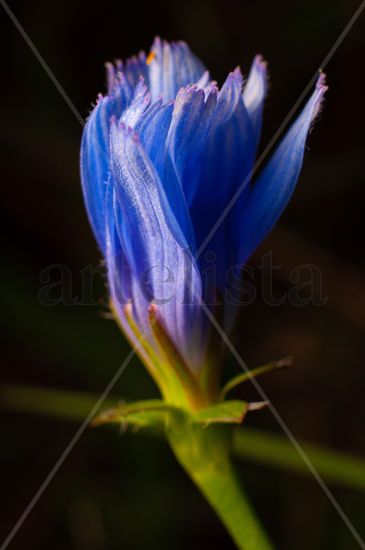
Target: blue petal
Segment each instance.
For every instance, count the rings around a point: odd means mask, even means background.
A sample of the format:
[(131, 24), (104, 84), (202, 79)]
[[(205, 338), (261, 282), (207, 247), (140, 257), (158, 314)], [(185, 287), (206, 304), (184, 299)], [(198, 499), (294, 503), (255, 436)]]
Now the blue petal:
[(119, 118), (132, 99), (133, 93), (124, 75), (120, 73), (114, 80), (111, 95), (106, 97), (99, 96), (98, 102), (88, 119), (83, 131), (80, 156), (80, 168), (83, 193), (91, 226), (100, 248), (105, 253), (105, 207), (106, 185), (109, 174), (109, 143), (110, 121), (112, 116)]
[(240, 211), (236, 209), (236, 217), (235, 222), (236, 232), (240, 234), (240, 241), (238, 257), (239, 263), (244, 263), (273, 227), (276, 223), (292, 195), (300, 173), (303, 161), (306, 139), (312, 123), (320, 109), (323, 96), (327, 88), (324, 84), (324, 75), (321, 75), (314, 92), (300, 115), (286, 134), (253, 186), (247, 199), (245, 208)]
[[(185, 209), (190, 205), (195, 194), (199, 178), (200, 168), (200, 162), (207, 139), (215, 110), (217, 99), (215, 90), (206, 97), (204, 91), (196, 86), (188, 86), (179, 90), (175, 103), (171, 124), (166, 143), (166, 150), (167, 154), (165, 170), (163, 181), (165, 186), (172, 181), (176, 181), (175, 186), (181, 189), (184, 199)], [(183, 212), (178, 215), (178, 219), (185, 216)], [(185, 233), (189, 242), (190, 236)]]
[[(203, 152), (196, 194), (191, 207), (191, 213), (197, 237), (197, 248), (202, 252), (201, 248), (236, 190), (250, 172), (254, 161), (255, 147), (251, 123), (242, 98), (242, 74), (237, 70), (229, 75), (219, 94), (216, 112), (209, 132), (209, 136)], [(236, 234), (230, 234), (228, 219), (217, 230), (207, 244), (207, 249), (216, 255), (217, 265), (217, 281), (218, 287), (223, 288), (225, 284), (225, 273), (229, 256), (230, 243), (226, 240), (233, 242), (236, 238)], [(204, 253), (199, 257), (200, 269), (205, 270)]]
[(150, 104), (151, 97), (144, 80), (141, 76), (134, 90), (133, 98), (130, 104), (123, 112), (119, 120), (124, 123), (128, 127), (134, 128), (141, 118)]
[(143, 335), (148, 338), (150, 334), (148, 319), (146, 312), (148, 311), (149, 304), (141, 290), (141, 282), (137, 275), (136, 271), (128, 260), (125, 250), (129, 246), (121, 243), (128, 243), (129, 237), (123, 213), (118, 200), (116, 187), (111, 176), (107, 196), (107, 246), (110, 244), (106, 257), (110, 290), (120, 318), (121, 318), (123, 326), (126, 320), (129, 327), (129, 323), (125, 315), (125, 309), (128, 304), (133, 307), (133, 313), (134, 321)]
[(194, 233), (181, 184), (176, 176), (175, 171), (171, 169), (171, 161), (169, 156), (168, 147), (170, 131), (173, 126), (171, 123), (174, 103), (163, 104), (161, 98), (146, 109), (149, 98), (149, 93), (142, 83), (136, 87), (135, 97), (130, 106), (122, 115), (121, 120), (136, 131), (141, 142), (161, 181), (171, 209), (191, 249), (193, 249), (195, 241)]
[(175, 42), (169, 43), (156, 38), (151, 49), (151, 54), (152, 59), (149, 66), (149, 87), (154, 101), (161, 95), (165, 102), (174, 99), (177, 93), (180, 88), (189, 84), (196, 83), (203, 75), (205, 71), (204, 65), (191, 51), (185, 42)]
[(107, 187), (106, 204), (106, 261), (108, 269), (109, 285), (113, 301), (118, 308), (118, 314), (124, 324), (128, 325), (124, 328), (129, 329), (129, 322), (126, 323), (124, 310), (126, 305), (134, 300), (135, 294), (135, 282), (132, 271), (128, 263), (122, 248), (116, 227), (116, 221), (114, 215), (114, 203), (115, 199), (114, 186), (110, 177)]
[(117, 86), (121, 74), (123, 74), (132, 91), (133, 90), (142, 76), (146, 81), (148, 78), (148, 68), (146, 62), (146, 57), (144, 52), (140, 52), (138, 56), (134, 56), (128, 59), (124, 63), (120, 60), (118, 60), (114, 63), (106, 63), (107, 74), (108, 94), (111, 95)]
[(243, 97), (246, 108), (249, 114), (255, 138), (256, 145), (258, 145), (260, 137), (262, 124), (262, 118), (264, 101), (266, 97), (268, 84), (267, 69), (266, 63), (260, 55), (257, 55), (254, 60), (250, 71), (248, 79), (243, 92)]
[(226, 122), (228, 122), (235, 112), (241, 99), (243, 79), (240, 69), (237, 68), (229, 74), (220, 91), (218, 97), (218, 102), (215, 122), (217, 126)]
[(173, 103), (165, 105), (161, 105), (157, 108), (156, 104), (152, 105), (150, 109), (141, 120), (136, 129), (141, 142), (159, 177), (170, 208), (177, 222), (179, 229), (183, 234), (188, 247), (192, 251), (195, 246), (195, 237), (191, 219), (186, 203), (185, 197), (180, 183), (177, 178), (175, 173), (171, 168), (171, 161), (167, 151), (168, 134), (171, 126), (173, 107)]
[[(145, 316), (142, 321), (141, 314), (137, 317), (135, 312), (135, 323), (141, 327), (144, 321), (143, 331), (141, 330), (141, 340), (132, 328), (130, 322), (130, 312), (132, 307), (132, 303), (137, 301), (135, 297), (139, 296), (138, 304), (141, 302), (140, 288), (133, 272), (126, 259), (121, 245), (116, 227), (118, 222), (114, 216), (115, 192), (113, 184), (110, 178), (106, 199), (106, 260), (110, 295), (118, 316), (119, 321), (125, 334), (143, 360), (153, 371), (154, 366), (149, 355), (146, 351), (144, 344), (145, 339), (151, 342), (152, 335)], [(148, 304), (146, 301), (143, 306), (148, 309)]]
[(145, 112), (135, 127), (135, 129), (142, 143), (144, 148), (156, 170), (162, 180), (164, 172), (165, 152), (166, 141), (172, 118), (173, 103), (163, 105), (161, 100), (151, 105)]
[[(144, 79), (141, 77), (135, 89), (133, 99), (128, 107), (123, 113), (120, 120), (125, 126), (135, 130), (149, 158), (161, 180), (171, 209), (191, 249), (193, 249), (195, 241), (194, 233), (181, 184), (171, 167), (171, 163), (168, 150), (169, 136), (174, 126), (171, 122), (173, 110), (180, 104), (179, 100), (164, 105), (161, 98), (150, 105), (151, 94), (144, 83)], [(180, 147), (181, 152), (185, 151), (185, 147)], [(204, 91), (200, 93), (204, 96)]]
[[(196, 363), (198, 350), (188, 345), (195, 332), (200, 330), (200, 317), (199, 306), (201, 298), (201, 283), (199, 273), (191, 256), (187, 250), (187, 244), (167, 201), (162, 185), (136, 134), (121, 125), (111, 124), (111, 171), (115, 192), (114, 217), (118, 222), (117, 230), (127, 262), (131, 267), (136, 280), (144, 284), (145, 294), (150, 301), (158, 301), (160, 314), (171, 336), (185, 357), (192, 363)], [(133, 304), (134, 310), (138, 310), (139, 317), (141, 310), (147, 318), (148, 312), (138, 296)], [(175, 281), (168, 283), (160, 283), (167, 276), (172, 276)]]
[[(196, 86), (199, 88), (203, 89), (208, 94), (211, 90), (210, 85), (212, 82), (210, 77), (210, 73), (207, 69), (202, 75), (196, 82)], [(216, 84), (215, 81), (214, 84)]]
[(123, 113), (119, 120), (126, 126), (136, 131), (145, 150), (160, 177), (162, 177), (164, 172), (165, 151), (167, 135), (170, 127), (173, 108), (173, 102), (164, 105), (161, 98), (155, 102), (151, 104), (151, 95), (146, 86), (143, 78), (141, 77), (135, 89), (133, 99), (130, 105)]
[(125, 63), (122, 68), (123, 73), (132, 87), (135, 87), (137, 83), (141, 77), (147, 82), (148, 76), (148, 67), (146, 63), (146, 57), (145, 52), (141, 51), (137, 56), (133, 56), (127, 59)]
[(110, 118), (114, 109), (109, 98), (101, 98), (91, 114), (85, 126), (83, 133), (81, 147), (80, 165), (83, 194), (87, 209), (89, 220), (95, 236), (101, 250), (105, 252), (105, 207), (106, 185), (109, 171), (108, 152)]

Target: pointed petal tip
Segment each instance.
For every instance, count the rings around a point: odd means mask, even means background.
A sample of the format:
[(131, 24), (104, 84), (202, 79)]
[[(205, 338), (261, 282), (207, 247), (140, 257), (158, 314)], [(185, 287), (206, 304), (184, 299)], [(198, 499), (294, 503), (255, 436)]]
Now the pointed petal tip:
[(251, 67), (244, 90), (244, 98), (246, 106), (250, 110), (256, 110), (259, 105), (261, 110), (267, 93), (268, 83), (268, 63), (261, 54), (257, 54), (254, 58)]
[(240, 252), (240, 262), (245, 263), (255, 249), (275, 225), (291, 197), (299, 177), (302, 165), (308, 134), (312, 129), (315, 121), (322, 109), (324, 96), (327, 89), (325, 75), (320, 73), (313, 91), (299, 115), (289, 128), (254, 184), (249, 200), (244, 210), (246, 217), (245, 221), (239, 221), (241, 234), (246, 236), (242, 237), (242, 244)]
[(204, 89), (206, 93), (208, 86), (209, 88), (210, 80), (210, 74), (208, 70), (205, 70), (201, 77), (196, 83), (198, 87)]
[(233, 71), (229, 72), (227, 77), (225, 81), (219, 90), (220, 94), (226, 90), (231, 89), (237, 90), (238, 88), (242, 89), (243, 85), (243, 75), (240, 67), (238, 65)]
[(138, 59), (142, 61), (146, 59), (146, 52), (144, 50), (140, 50), (137, 56)]
[(254, 63), (257, 68), (264, 71), (268, 68), (267, 67), (268, 63), (262, 54), (257, 54), (254, 58)]
[(152, 43), (151, 50), (155, 47), (161, 47), (161, 46), (165, 47), (167, 46), (173, 49), (178, 47), (189, 48), (188, 43), (184, 40), (171, 40), (164, 39), (157, 35), (158, 36), (155, 36)]
[(219, 89), (217, 81), (211, 81), (207, 87), (207, 92), (208, 94), (211, 93), (218, 95), (219, 91)]
[(181, 45), (185, 47), (189, 47), (186, 41), (184, 40), (179, 40), (174, 43)]
[(175, 103), (175, 105), (179, 105), (180, 102), (183, 103), (193, 99), (193, 97), (197, 97), (201, 96), (204, 100), (205, 96), (204, 90), (196, 84), (189, 84), (179, 88), (175, 100), (171, 103)]
[(153, 52), (156, 56), (156, 50), (159, 50), (165, 46), (169, 44), (165, 39), (163, 39), (158, 35), (156, 35), (153, 40), (151, 46), (150, 50), (151, 54)]
[(100, 92), (97, 96), (96, 102), (95, 106), (99, 105), (99, 103), (101, 103), (107, 98), (101, 93)]
[(317, 80), (316, 87), (316, 89), (325, 91), (328, 89), (327, 80), (327, 76), (321, 69), (319, 72), (319, 76)]
[[(137, 67), (139, 66), (141, 62), (145, 62), (146, 60), (146, 54), (144, 50), (140, 50), (140, 52), (136, 55), (134, 55), (128, 58), (125, 63), (126, 64), (126, 68)], [(115, 64), (116, 68), (118, 66), (118, 62), (116, 59)]]
[(165, 100), (175, 98), (180, 87), (200, 80), (206, 68), (184, 41), (173, 41), (161, 40), (160, 37), (156, 37), (151, 47), (151, 51), (154, 55), (153, 61), (149, 67), (150, 87), (154, 99), (163, 93)]
[(240, 66), (237, 66), (235, 69), (228, 74), (227, 80), (233, 81), (243, 84), (243, 75)]
[(311, 129), (313, 126), (313, 124), (320, 113), (323, 107), (324, 100), (324, 96), (327, 90), (328, 90), (328, 86), (326, 82), (326, 74), (321, 71), (318, 77), (314, 94), (314, 104), (312, 112), (311, 121)]

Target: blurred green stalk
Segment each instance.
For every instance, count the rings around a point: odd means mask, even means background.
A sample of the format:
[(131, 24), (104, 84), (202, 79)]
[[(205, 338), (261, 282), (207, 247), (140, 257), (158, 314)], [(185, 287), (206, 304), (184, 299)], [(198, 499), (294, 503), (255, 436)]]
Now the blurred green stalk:
[(246, 496), (245, 492), (235, 473), (230, 457), (230, 440), (231, 430), (227, 430), (227, 426), (217, 425), (205, 429), (200, 425), (193, 424), (186, 414), (171, 415), (165, 434), (178, 461), (207, 500), (222, 522), (234, 541), (239, 550), (272, 550), (272, 547)]
[[(79, 392), (73, 392), (44, 388), (6, 385), (0, 387), (0, 406), (3, 410), (26, 413), (31, 413), (65, 420), (82, 421), (97, 402), (98, 396), (94, 394)], [(246, 459), (252, 462), (302, 474), (311, 477), (311, 473), (296, 450), (288, 440), (282, 436), (246, 427), (234, 430), (233, 441), (233, 447), (234, 455), (240, 459)], [(365, 490), (365, 461), (347, 454), (325, 449), (312, 444), (300, 442), (302, 448), (317, 471), (324, 479), (357, 489)], [(110, 397), (104, 402), (103, 409), (114, 407), (119, 399)]]

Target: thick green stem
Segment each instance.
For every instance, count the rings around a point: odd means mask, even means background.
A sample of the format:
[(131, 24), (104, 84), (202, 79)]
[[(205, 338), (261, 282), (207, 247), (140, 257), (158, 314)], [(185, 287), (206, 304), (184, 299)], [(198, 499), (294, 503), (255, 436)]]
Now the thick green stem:
[(272, 548), (262, 529), (229, 463), (223, 468), (202, 472), (191, 472), (191, 477), (208, 501), (223, 523), (235, 542), (238, 548), (246, 550), (263, 550)]
[(272, 548), (250, 505), (236, 476), (229, 458), (229, 428), (213, 426), (205, 428), (190, 423), (183, 418), (173, 420), (168, 433), (168, 438), (173, 451), (177, 459), (208, 501), (219, 517), (240, 550), (268, 550)]

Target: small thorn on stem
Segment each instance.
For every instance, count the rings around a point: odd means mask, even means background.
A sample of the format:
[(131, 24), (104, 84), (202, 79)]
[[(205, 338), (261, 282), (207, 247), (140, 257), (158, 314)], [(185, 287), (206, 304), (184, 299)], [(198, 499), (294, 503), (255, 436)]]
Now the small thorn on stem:
[(260, 402), (252, 402), (248, 404), (248, 411), (251, 411), (260, 410), (268, 406), (270, 402), (268, 401), (262, 401)]
[(289, 368), (293, 366), (293, 356), (291, 355), (287, 355), (277, 360), (273, 361), (273, 365), (274, 364), (276, 368)]

